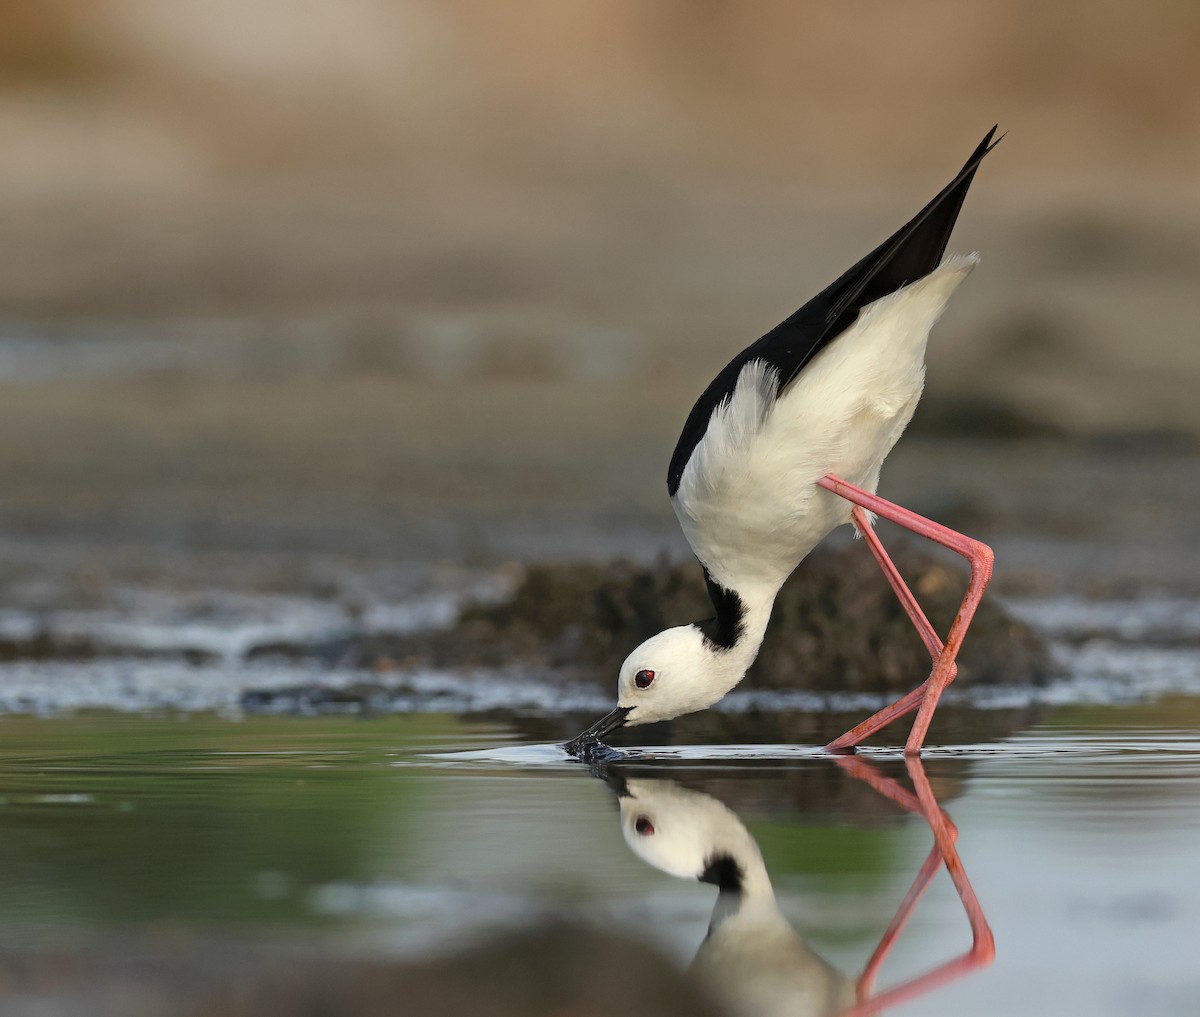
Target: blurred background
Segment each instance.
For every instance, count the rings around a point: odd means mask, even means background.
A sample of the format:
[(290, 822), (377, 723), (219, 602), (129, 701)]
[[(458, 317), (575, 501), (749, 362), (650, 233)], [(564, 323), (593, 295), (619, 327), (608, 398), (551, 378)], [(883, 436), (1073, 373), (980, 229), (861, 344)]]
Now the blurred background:
[[(913, 435), (1104, 443), (1105, 452), (1171, 453), (1158, 474), (1130, 476), (1135, 487), (1176, 475), (1200, 435), (1200, 130), (1200, 8), (1180, 0), (897, 4), (610, 0), (543, 0), (500, 5), (474, 0), (210, 0), (2, 0), (0, 20), (0, 528), (10, 559), (36, 539), (41, 567), (64, 539), (82, 539), (102, 570), (107, 548), (275, 550), (488, 559), (580, 550), (601, 529), (630, 553), (679, 546), (663, 491), (664, 465), (693, 397), (729, 356), (776, 323), (910, 216), (946, 181), (993, 122), (1010, 133), (979, 174), (952, 245), (984, 256), (934, 336), (927, 398)], [(894, 496), (918, 494), (956, 471), (940, 460), (925, 470), (895, 468)], [(941, 501), (999, 497), (1014, 483), (989, 468)], [(1145, 500), (1125, 522), (1143, 530), (1162, 510)], [(1069, 529), (1079, 507), (1065, 506), (1054, 518)]]
[[(262, 960), (236, 944), (255, 934), (288, 950), (273, 1013), (327, 969), (294, 974), (297, 943), (341, 944), (343, 957), (425, 951), (577, 902), (627, 923), (636, 957), (689, 959), (708, 928), (711, 894), (652, 871), (625, 849), (610, 793), (552, 746), (611, 708), (612, 685), (575, 684), (544, 661), (537, 628), (521, 660), (460, 607), (500, 599), (541, 561), (575, 582), (535, 585), (568, 653), (587, 643), (571, 603), (599, 601), (596, 561), (688, 556), (665, 495), (666, 463), (692, 401), (720, 367), (899, 227), (950, 179), (993, 123), (1009, 133), (979, 170), (950, 246), (983, 257), (931, 337), (926, 398), (884, 471), (881, 493), (995, 546), (998, 566), (988, 597), (1030, 625), (1062, 671), (1052, 684), (987, 687), (940, 710), (931, 786), (962, 828), (961, 848), (1001, 944), (996, 967), (921, 1013), (1019, 1013), (1036, 991), (1046, 1012), (1180, 1014), (1195, 1006), (1200, 745), (1200, 5), (1191, 0), (1033, 0), (804, 3), (755, 0), (0, 0), (0, 1013), (135, 1013), (139, 949), (178, 951), (179, 995), (139, 1013), (201, 1013), (177, 1003)], [(708, 789), (742, 814), (800, 931), (846, 972), (863, 963), (928, 851), (928, 831), (833, 763), (794, 757), (714, 769)], [(752, 699), (677, 729), (680, 744), (818, 744), (868, 712), (837, 699)], [(962, 908), (948, 883), (932, 890), (899, 969), (915, 973), (965, 948)], [(95, 956), (81, 968), (44, 960), (46, 943), (89, 943)], [(518, 973), (531, 956), (559, 975), (558, 952), (506, 951), (492, 967)], [(458, 658), (421, 657), (421, 638), (439, 627)], [(484, 986), (475, 954), (440, 984)], [(704, 781), (704, 751), (665, 774)], [(1002, 674), (1020, 683), (1017, 652), (998, 655)], [(231, 944), (219, 955), (192, 948), (189, 935)], [(553, 932), (557, 945), (589, 953), (588, 940)], [(321, 1012), (368, 1012), (342, 1000)]]

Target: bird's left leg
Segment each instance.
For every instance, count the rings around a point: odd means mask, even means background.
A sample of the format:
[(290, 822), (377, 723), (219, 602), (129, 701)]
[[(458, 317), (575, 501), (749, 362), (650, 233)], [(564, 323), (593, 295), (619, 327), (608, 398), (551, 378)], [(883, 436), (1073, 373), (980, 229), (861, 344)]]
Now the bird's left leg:
[[(826, 746), (832, 751), (844, 751), (853, 747), (891, 722), (920, 707), (905, 749), (907, 754), (919, 753), (942, 691), (957, 674), (956, 657), (991, 574), (994, 554), (986, 545), (848, 483), (831, 474), (818, 481), (818, 485), (851, 502), (857, 507), (853, 517), (889, 582), (934, 658), (934, 666), (928, 679), (919, 687)], [(873, 512), (951, 549), (967, 558), (972, 569), (967, 591), (944, 644), (938, 638), (916, 600), (871, 528), (865, 514), (857, 509)]]

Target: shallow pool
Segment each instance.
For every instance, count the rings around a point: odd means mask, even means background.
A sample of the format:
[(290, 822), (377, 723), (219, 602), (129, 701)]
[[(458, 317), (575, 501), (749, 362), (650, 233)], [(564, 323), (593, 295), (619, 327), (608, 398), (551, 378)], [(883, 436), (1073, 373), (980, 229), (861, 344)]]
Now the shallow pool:
[[(925, 990), (893, 1011), (932, 1014), (1179, 1014), (1200, 998), (1194, 947), (1200, 940), (1200, 699), (1176, 698), (1131, 707), (1066, 706), (1016, 736), (935, 748), (916, 769), (885, 748), (848, 763), (802, 747), (761, 745), (649, 749), (599, 775), (499, 723), (468, 723), (443, 715), (346, 718), (87, 715), (47, 720), (8, 716), (0, 720), (0, 942), (6, 950), (46, 950), (90, 936), (181, 933), (305, 944), (344, 954), (422, 956), (554, 916), (601, 925), (653, 943), (683, 967), (703, 943), (720, 890), (696, 879), (711, 859), (731, 856), (741, 889), (712, 869), (706, 876), (725, 887), (718, 920), (740, 893), (757, 902), (706, 946), (707, 954), (773, 941), (775, 953), (738, 969), (792, 988), (822, 973), (852, 989), (934, 847), (929, 794), (958, 828), (957, 855), (996, 940), (995, 958)], [(881, 964), (874, 991), (908, 983), (971, 950), (973, 932), (961, 898), (942, 866)], [(786, 951), (760, 928), (788, 931)]]

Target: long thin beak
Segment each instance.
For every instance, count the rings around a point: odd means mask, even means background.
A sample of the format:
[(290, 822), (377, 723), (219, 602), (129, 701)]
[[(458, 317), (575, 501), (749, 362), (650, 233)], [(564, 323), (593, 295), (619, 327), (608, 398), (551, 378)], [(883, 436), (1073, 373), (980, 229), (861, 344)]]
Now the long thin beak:
[(578, 756), (585, 746), (597, 743), (613, 731), (623, 726), (632, 707), (617, 707), (585, 731), (563, 745), (564, 751), (573, 756)]

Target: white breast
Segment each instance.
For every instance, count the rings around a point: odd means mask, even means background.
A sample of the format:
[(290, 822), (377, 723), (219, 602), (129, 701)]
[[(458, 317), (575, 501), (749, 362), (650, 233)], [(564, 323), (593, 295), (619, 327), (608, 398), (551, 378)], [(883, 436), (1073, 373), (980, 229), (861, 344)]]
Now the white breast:
[(690, 545), (720, 583), (741, 590), (756, 586), (778, 587), (802, 558), (835, 527), (850, 521), (850, 504), (814, 485), (829, 472), (874, 492), (883, 462), (914, 413), (924, 384), (926, 340), (952, 293), (977, 262), (977, 255), (949, 257), (938, 269), (916, 282), (865, 307), (853, 326), (816, 356), (777, 398), (775, 372), (759, 360), (744, 366), (730, 400), (716, 409), (684, 472), (672, 503)]

